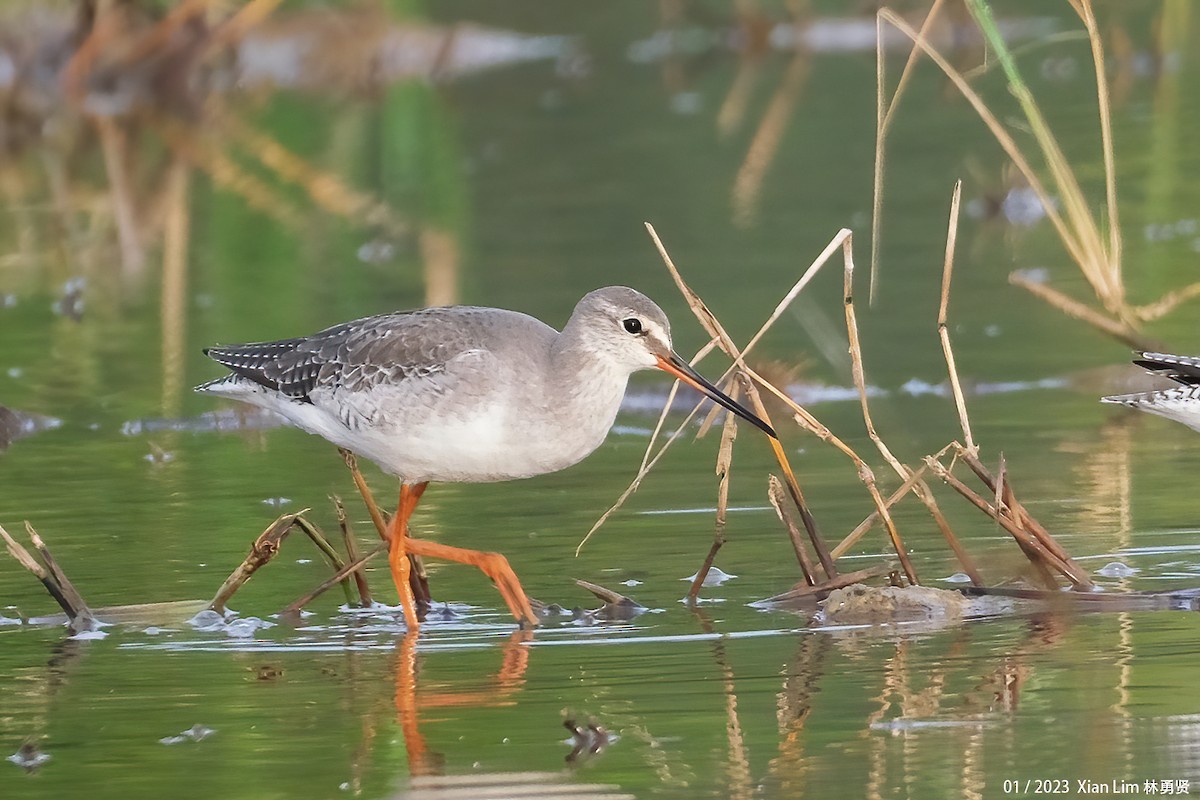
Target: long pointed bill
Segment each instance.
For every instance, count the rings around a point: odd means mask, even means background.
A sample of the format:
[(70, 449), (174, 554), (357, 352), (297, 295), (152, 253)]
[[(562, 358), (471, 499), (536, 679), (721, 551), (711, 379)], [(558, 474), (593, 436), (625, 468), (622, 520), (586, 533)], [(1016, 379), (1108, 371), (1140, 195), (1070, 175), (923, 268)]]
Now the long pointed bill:
[(773, 428), (747, 409), (722, 392), (698, 373), (673, 350), (668, 357), (658, 356), (658, 368), (672, 375), (697, 390), (723, 407), (753, 424), (774, 439), (778, 438)]

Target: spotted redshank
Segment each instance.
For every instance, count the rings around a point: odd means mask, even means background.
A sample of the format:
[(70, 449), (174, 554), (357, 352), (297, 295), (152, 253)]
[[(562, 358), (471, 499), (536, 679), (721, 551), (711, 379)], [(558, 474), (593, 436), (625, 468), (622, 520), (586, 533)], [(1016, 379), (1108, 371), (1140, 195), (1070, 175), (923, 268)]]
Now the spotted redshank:
[(207, 348), (204, 352), (231, 372), (196, 389), (274, 410), (296, 426), (370, 460), (400, 480), (400, 502), (388, 528), (390, 565), (409, 629), (415, 630), (418, 620), (408, 578), (408, 553), (472, 564), (492, 579), (514, 616), (523, 624), (536, 624), (536, 617), (516, 576), (503, 555), (462, 549), (407, 537), (408, 521), (428, 482), (489, 482), (525, 478), (561, 470), (580, 461), (601, 445), (614, 422), (631, 372), (658, 367), (774, 437), (772, 428), (699, 375), (672, 349), (669, 320), (653, 301), (629, 287), (607, 287), (584, 295), (561, 332), (526, 314), (495, 308), (451, 306), (390, 313), (347, 322), (308, 336), (277, 341)]
[(1102, 402), (1122, 404), (1146, 412), (1163, 416), (1183, 424), (1200, 432), (1200, 357), (1175, 355), (1149, 352), (1139, 352), (1133, 362), (1151, 372), (1173, 380), (1181, 386), (1143, 392), (1102, 397)]

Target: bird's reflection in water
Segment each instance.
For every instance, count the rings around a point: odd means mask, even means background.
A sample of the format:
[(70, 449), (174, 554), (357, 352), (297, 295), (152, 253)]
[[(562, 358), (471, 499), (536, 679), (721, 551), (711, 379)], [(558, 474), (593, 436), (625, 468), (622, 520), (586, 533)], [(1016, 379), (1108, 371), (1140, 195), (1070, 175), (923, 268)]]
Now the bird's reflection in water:
[(531, 648), (527, 646), (535, 634), (529, 630), (516, 630), (502, 646), (502, 664), (485, 689), (471, 692), (420, 691), (417, 649), (418, 632), (409, 633), (397, 641), (395, 667), (395, 709), (404, 737), (410, 776), (409, 785), (397, 796), (406, 800), (435, 800), (449, 798), (468, 800), (472, 798), (536, 796), (549, 799), (585, 797), (616, 800), (635, 797), (612, 786), (577, 782), (573, 772), (532, 772), (475, 773), (468, 775), (445, 775), (445, 758), (442, 753), (430, 751), (421, 730), (420, 713), (429, 709), (462, 706), (480, 707), (514, 705), (513, 695), (524, 686)]

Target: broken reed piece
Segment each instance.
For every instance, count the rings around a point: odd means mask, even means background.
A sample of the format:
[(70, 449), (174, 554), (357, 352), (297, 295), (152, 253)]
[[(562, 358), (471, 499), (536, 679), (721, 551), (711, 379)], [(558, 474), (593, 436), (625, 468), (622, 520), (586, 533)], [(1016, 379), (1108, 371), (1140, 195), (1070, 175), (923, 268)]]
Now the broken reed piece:
[(775, 475), (768, 475), (768, 498), (770, 503), (787, 531), (803, 575), (805, 584), (811, 586), (816, 583), (814, 566), (804, 544), (802, 536), (796, 524), (786, 512), (784, 500), (786, 492), (782, 484)]
[(605, 604), (591, 613), (597, 618), (612, 621), (626, 621), (631, 620), (645, 610), (644, 606), (628, 596), (602, 586), (580, 579), (575, 579), (576, 585), (588, 591)]
[(95, 630), (99, 625), (93, 613), (51, 554), (47, 546), (27, 520), (25, 524), (26, 531), (39, 557), (36, 557), (14, 539), (0, 525), (0, 534), (10, 555), (23, 567), (37, 577), (51, 596), (66, 613), (72, 631), (79, 632)]
[(291, 530), (299, 513), (283, 514), (272, 522), (255, 541), (252, 545), (250, 551), (241, 564), (231, 573), (218, 590), (212, 601), (208, 604), (208, 608), (220, 614), (225, 614), (226, 604), (236, 591), (250, 579), (256, 571), (273, 559), (278, 552), (283, 541)]
[(388, 542), (382, 542), (356, 560), (346, 565), (314, 589), (291, 603), (280, 612), (283, 616), (297, 614), (306, 605), (335, 584), (341, 582), (350, 574), (357, 571), (373, 558), (388, 549)]
[[(993, 507), (1008, 514), (1019, 527), (1028, 531), (1028, 527), (1023, 516), (1010, 501), (1016, 501), (1007, 479), (1007, 466), (1003, 453), (1001, 453), (997, 472), (994, 480), (982, 467), (982, 463), (976, 461), (981, 471), (975, 473), (993, 493)], [(1031, 557), (1030, 549), (1023, 541), (1017, 540), (1018, 546), (1027, 556), (1039, 582), (1046, 588), (1057, 590), (1058, 582), (1040, 554), (1035, 552)], [(973, 458), (975, 454), (964, 450)]]
[(994, 519), (1012, 535), (1028, 558), (1035, 564), (1041, 561), (1046, 566), (1064, 576), (1078, 589), (1087, 589), (1092, 583), (1085, 577), (1081, 578), (1077, 567), (1070, 566), (1039, 542), (1034, 534), (1022, 527), (1006, 513), (997, 509), (986, 500), (964, 484), (943, 465), (930, 457), (926, 457), (927, 462), (936, 475), (981, 511)]
[[(716, 462), (716, 473), (719, 478), (718, 495), (713, 542), (687, 593), (687, 600), (693, 603), (697, 601), (700, 591), (713, 565), (717, 554), (726, 541), (725, 529), (727, 520), (728, 494), (732, 461), (732, 452), (737, 430), (736, 419), (733, 414), (726, 414), (722, 429), (722, 434)], [(730, 396), (737, 401), (737, 388), (733, 386)]]
[[(1008, 511), (1014, 522), (1024, 530), (1030, 531), (1026, 517), (1012, 505), (1013, 497), (1011, 487), (1006, 484), (998, 483), (997, 490), (1000, 496), (995, 504), (995, 508)], [(1050, 588), (1057, 589), (1058, 584), (1045, 560), (1039, 557), (1030, 561), (1042, 582)], [(1027, 550), (1026, 546), (1017, 541), (1023, 551)], [(1000, 477), (1003, 478), (1003, 472)]]
[[(1004, 480), (1002, 493), (1005, 505), (1010, 509), (1014, 517), (1020, 520), (1020, 525), (1069, 569), (1071, 579), (1078, 587), (1090, 589), (1094, 585), (1087, 570), (1079, 566), (1061, 545), (1028, 511), (1017, 499), (1011, 485), (1011, 481)], [(1000, 483), (986, 468), (974, 453), (966, 451), (960, 447), (958, 456), (992, 491), (996, 491)]]
[[(344, 569), (346, 563), (328, 541), (318, 527), (299, 514), (295, 519), (293, 524), (302, 530), (324, 555), (336, 573)], [(354, 593), (350, 585), (350, 579), (347, 575), (341, 582), (345, 598), (348, 605), (355, 605)]]
[(778, 595), (763, 600), (764, 603), (782, 603), (807, 598), (818, 600), (823, 599), (828, 593), (878, 576), (887, 574), (895, 569), (895, 563), (891, 564), (881, 564), (848, 573), (844, 573), (835, 578), (816, 585), (797, 584), (791, 589)]
[[(352, 527), (344, 506), (339, 496), (335, 495), (330, 497), (334, 505), (348, 560), (353, 563), (360, 558)], [(363, 608), (369, 608), (373, 603), (366, 576), (362, 570), (355, 570), (352, 574), (358, 591), (360, 604)]]
[(38, 552), (50, 575), (59, 586), (65, 598), (76, 608), (78, 613), (72, 620), (72, 628), (76, 630), (91, 630), (97, 627), (97, 623), (92, 612), (76, 588), (54, 558), (49, 549), (30, 523), (26, 520), (25, 525), (27, 534)]

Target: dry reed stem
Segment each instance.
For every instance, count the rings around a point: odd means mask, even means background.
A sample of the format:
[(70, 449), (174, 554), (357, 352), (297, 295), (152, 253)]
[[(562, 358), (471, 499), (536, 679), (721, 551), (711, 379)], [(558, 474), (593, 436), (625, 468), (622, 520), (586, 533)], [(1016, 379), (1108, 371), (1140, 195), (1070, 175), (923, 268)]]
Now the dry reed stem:
[(225, 126), (239, 142), (263, 164), (284, 180), (302, 186), (317, 206), (344, 218), (381, 227), (393, 236), (404, 236), (410, 232), (410, 226), (398, 217), (386, 202), (353, 188), (335, 174), (317, 168), (284, 147), (273, 137), (245, 123), (236, 117), (231, 116), (223, 120)]
[(694, 417), (701, 406), (697, 405), (688, 414), (653, 457), (640, 468), (634, 478), (618, 498), (595, 522), (576, 547), (575, 556), (577, 557), (586, 543), (613, 514), (622, 507), (625, 502), (640, 486), (641, 482), (665, 454), (667, 450), (678, 438), (683, 429)]
[(1158, 319), (1165, 315), (1182, 303), (1200, 296), (1200, 283), (1193, 283), (1180, 289), (1168, 291), (1158, 300), (1152, 303), (1134, 307), (1130, 310), (1134, 316), (1143, 321), (1150, 321)]
[[(733, 446), (737, 431), (736, 418), (732, 413), (725, 416), (716, 464), (716, 473), (719, 478), (717, 506), (713, 542), (687, 593), (687, 599), (691, 602), (695, 602), (713, 565), (717, 554), (726, 541), (725, 531), (727, 519), (728, 495), (731, 471)], [(736, 400), (736, 392), (729, 395)]]
[[(868, 303), (873, 306), (877, 298), (878, 274), (878, 258), (882, 219), (882, 195), (885, 165), (885, 146), (887, 135), (896, 107), (910, 80), (919, 52), (915, 45), (910, 51), (896, 87), (889, 100), (885, 100), (885, 63), (883, 24), (882, 16), (876, 15), (876, 130), (874, 158), (870, 264)], [(924, 36), (934, 21), (945, 0), (935, 0), (922, 23), (920, 34)]]
[[(844, 267), (843, 296), (853, 380), (860, 399), (860, 408), (869, 437), (883, 457), (904, 481), (909, 477), (910, 470), (897, 459), (876, 432), (869, 409), (862, 355), (854, 304), (852, 239), (848, 237), (842, 250)], [(902, 538), (878, 490), (872, 472), (864, 463), (860, 469), (862, 481), (866, 484), (907, 578), (911, 584), (919, 584), (915, 569), (907, 555)]]
[(211, 54), (231, 44), (241, 38), (253, 27), (269, 16), (283, 0), (251, 0), (217, 27), (206, 43), (205, 54)]
[[(357, 561), (360, 557), (358, 552), (357, 545), (353, 532), (352, 526), (340, 496), (334, 495), (330, 499), (334, 503), (339, 528), (342, 534), (344, 546), (347, 553), (347, 559), (351, 562)], [(364, 607), (370, 607), (373, 603), (366, 576), (362, 570), (356, 570), (353, 575), (360, 599), (360, 604)]]
[(803, 539), (798, 527), (785, 510), (784, 505), (785, 490), (782, 484), (775, 475), (769, 475), (768, 486), (768, 498), (778, 517), (785, 527), (797, 558), (806, 585), (815, 585), (815, 569), (804, 545)]
[[(961, 198), (961, 180), (955, 182), (949, 216), (937, 326), (960, 425), (971, 452), (975, 452), (976, 446), (972, 436), (969, 419), (948, 331), (948, 309)], [(926, 506), (944, 538), (957, 558), (964, 572), (975, 585), (983, 585), (982, 579), (978, 569), (941, 511), (932, 491), (924, 481), (917, 481), (914, 492)], [(898, 472), (903, 479), (911, 476), (912, 470), (906, 465), (900, 465), (904, 468)], [(864, 380), (860, 393), (865, 415), (867, 406)], [(899, 461), (890, 461), (895, 469)], [(938, 455), (945, 452), (945, 447)]]
[(959, 70), (955, 67), (919, 32), (914, 29), (901, 17), (888, 8), (878, 10), (878, 16), (904, 34), (936, 64), (951, 81), (981, 118), (1037, 196), (1048, 218), (1074, 260), (1083, 267), (1087, 260), (1085, 252), (1073, 233), (1059, 213), (1040, 179), (1000, 120), (992, 113), (980, 96), (970, 85)]
[[(1123, 318), (1127, 312), (1119, 268), (1114, 270), (1110, 255), (1106, 251), (1098, 226), (1078, 181), (1030, 90), (1018, 72), (1015, 62), (995, 23), (990, 6), (983, 0), (965, 0), (968, 9), (995, 54), (1006, 77), (1009, 91), (1016, 99), (1042, 152), (1045, 163), (1051, 174), (1074, 233), (1076, 243), (1084, 257), (1078, 264), (1101, 301), (1109, 311)], [(1101, 63), (1096, 69), (1104, 70)]]
[[(714, 382), (720, 386), (739, 368), (745, 366), (744, 359), (781, 317), (800, 293), (812, 280), (838, 249), (849, 231), (844, 228), (831, 240), (779, 302), (763, 324), (751, 338), (730, 367)], [(673, 382), (668, 397), (645, 451), (639, 471), (626, 493), (602, 518), (584, 538), (584, 543), (612, 512), (616, 510), (632, 492), (636, 490), (645, 474), (649, 471), (651, 453), (679, 387), (678, 382)], [(717, 347), (717, 340), (715, 337), (703, 346), (689, 362), (693, 367)], [(703, 399), (688, 417), (689, 421), (703, 404)], [(673, 436), (677, 435), (683, 429), (681, 424)], [(663, 446), (664, 451), (674, 439)]]
[(1114, 146), (1112, 133), (1109, 91), (1105, 71), (1106, 62), (1102, 38), (1098, 30), (1091, 0), (1068, 0), (1085, 25), (1092, 51), (1094, 71), (1096, 79), (1099, 118), (1101, 129), (1102, 151), (1105, 169), (1105, 186), (1109, 233), (1109, 267), (1116, 283), (1121, 284), (1122, 250), (1117, 199)]
[(644, 474), (653, 452), (653, 448), (659, 436), (672, 407), (680, 385), (678, 382), (673, 382), (670, 388), (666, 399), (657, 419), (638, 470), (639, 475)]
[(369, 514), (380, 538), (384, 541), (388, 541), (387, 522), (374, 499), (373, 495), (363, 476), (358, 468), (356, 456), (350, 451), (339, 447), (339, 452), (351, 473), (355, 485), (363, 499)]
[(302, 231), (307, 223), (304, 215), (281, 193), (256, 176), (251, 174), (218, 149), (212, 146), (180, 123), (168, 117), (157, 117), (154, 122), (164, 140), (179, 155), (203, 171), (218, 185), (240, 196), (252, 207), (288, 226)]
[(764, 178), (775, 159), (793, 113), (796, 101), (809, 75), (812, 56), (805, 49), (797, 49), (780, 84), (771, 99), (736, 174), (731, 194), (734, 225), (748, 228), (756, 216)]
[[(1005, 505), (1005, 498), (1012, 493), (1007, 487), (1007, 463), (1002, 451), (999, 456), (998, 469), (994, 480), (988, 481), (979, 472), (975, 473), (993, 490), (994, 502), (995, 507), (999, 509)], [(1024, 527), (1020, 520), (1019, 514), (1010, 506), (1015, 520)], [(981, 467), (983, 462), (977, 462)], [(988, 477), (991, 477), (989, 472)]]
[(974, 506), (994, 520), (1012, 536), (1037, 573), (1039, 580), (1050, 588), (1058, 588), (1052, 576), (1044, 572), (1047, 562), (1051, 563), (1056, 571), (1063, 572), (1061, 563), (1052, 563), (1058, 560), (1037, 543), (1036, 539), (1013, 520), (999, 511), (956, 477), (942, 465), (927, 456), (927, 462), (936, 475)]
[(127, 164), (126, 139), (124, 131), (109, 117), (95, 116), (93, 120), (99, 135), (116, 223), (123, 269), (136, 273), (144, 266), (145, 257)]
[[(835, 578), (838, 572), (828, 546), (821, 535), (814, 516), (810, 509), (778, 439), (771, 438), (770, 442), (776, 459), (784, 474), (784, 481), (790, 496), (800, 515), (806, 531), (825, 573), (826, 578)], [(757, 392), (747, 391), (758, 416), (768, 423), (772, 424), (768, 413)], [(747, 380), (745, 384), (749, 390), (753, 389), (753, 385)]]
[[(868, 465), (856, 452), (795, 401), (752, 369), (748, 367), (743, 369), (747, 375), (788, 407), (793, 414), (793, 420), (802, 427), (833, 446), (849, 458), (855, 464), (859, 478), (865, 484), (869, 478), (873, 479), (873, 475)], [(885, 503), (877, 494), (871, 497), (876, 504), (876, 510), (869, 519), (871, 523), (853, 533), (831, 551), (831, 556), (834, 561), (865, 532), (874, 524), (874, 519), (878, 519), (879, 507)], [(893, 505), (905, 493), (912, 490), (915, 483), (905, 483), (886, 505)]]
[(960, 425), (967, 448), (973, 452), (978, 450), (972, 435), (965, 399), (957, 370), (948, 330), (948, 308), (960, 209), (962, 181), (957, 179), (954, 187), (949, 218), (937, 325), (937, 329), (947, 367), (949, 379)]
[(1081, 320), (1134, 349), (1143, 350), (1157, 350), (1162, 345), (1137, 332), (1126, 324), (1103, 315), (1079, 301), (1043, 283), (1031, 280), (1020, 271), (1009, 274), (1009, 283), (1024, 289), (1071, 317)]
[[(742, 355), (726, 331), (701, 298), (683, 279), (654, 228), (650, 223), (645, 223), (647, 230), (673, 279), (699, 322), (710, 335), (716, 337), (719, 347), (737, 362), (741, 361)], [(815, 520), (808, 508), (792, 469), (778, 438), (768, 437), (793, 500), (796, 504), (809, 536), (828, 577), (834, 577), (837, 573), (828, 549), (817, 528)], [(757, 389), (751, 381), (744, 381), (743, 385), (748, 399), (757, 415), (770, 425), (770, 418)]]
[(255, 572), (275, 557), (299, 514), (283, 514), (275, 520), (258, 536), (244, 560), (227, 578), (209, 603), (207, 608), (223, 615), (227, 603), (234, 593), (252, 577)]
[[(576, 558), (586, 543), (640, 486), (642, 481), (658, 462), (703, 405), (703, 400), (693, 408), (654, 456), (650, 456), (679, 387), (677, 380), (672, 385), (635, 477), (614, 503), (600, 516), (581, 540), (575, 551)], [(732, 364), (715, 383), (719, 386), (730, 377), (737, 368), (744, 367), (744, 358), (759, 342), (840, 246), (843, 239), (850, 234), (844, 228), (827, 245), (780, 301), (771, 314), (734, 360)], [(703, 346), (689, 362), (693, 367), (718, 346), (716, 337)], [(771, 391), (798, 409), (797, 405), (783, 394), (760, 378), (755, 378)]]

